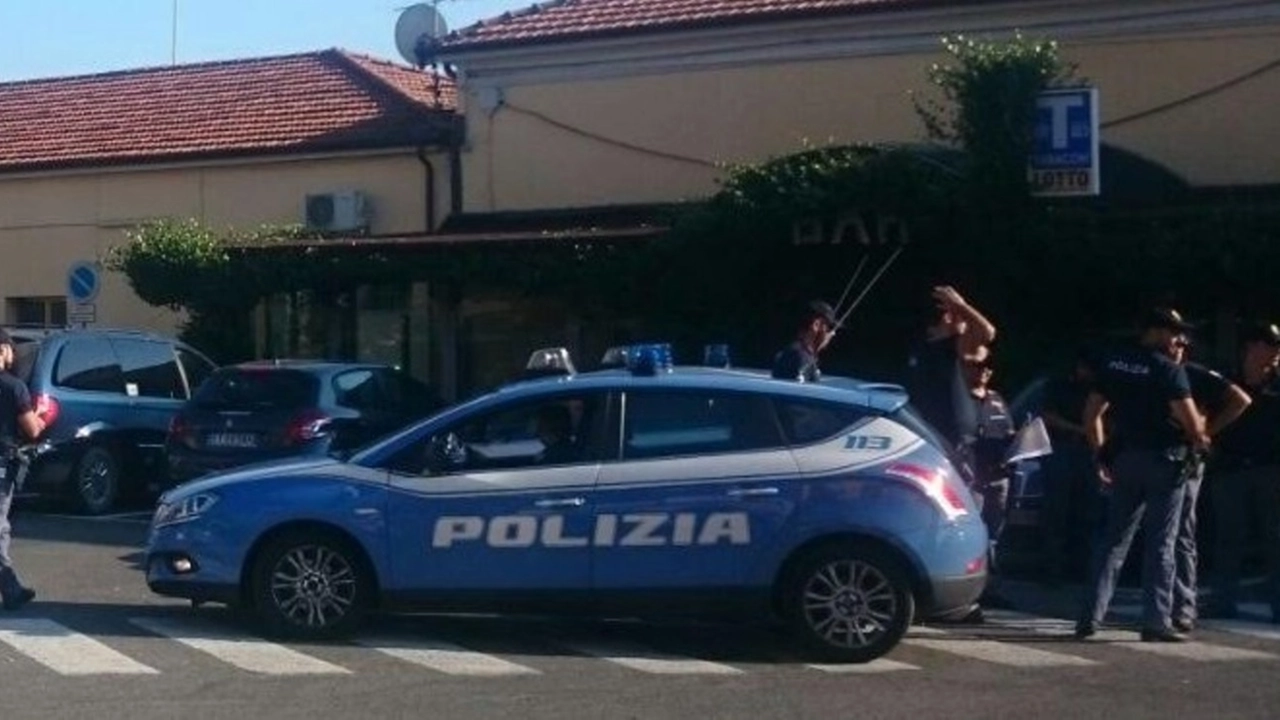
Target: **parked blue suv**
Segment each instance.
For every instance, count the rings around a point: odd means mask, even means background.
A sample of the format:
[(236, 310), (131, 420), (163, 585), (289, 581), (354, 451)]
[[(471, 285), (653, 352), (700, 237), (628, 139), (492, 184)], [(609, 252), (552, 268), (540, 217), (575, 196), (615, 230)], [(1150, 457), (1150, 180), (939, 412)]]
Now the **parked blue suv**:
[(25, 489), (26, 493), (72, 500), (86, 515), (111, 512), (122, 498), (157, 490), (165, 475), (164, 442), (172, 417), (216, 366), (206, 357), (182, 342), (141, 331), (95, 330), (56, 330), (17, 345), (14, 372), (28, 384), (37, 411), (49, 425), (42, 438), (53, 446), (34, 461)]

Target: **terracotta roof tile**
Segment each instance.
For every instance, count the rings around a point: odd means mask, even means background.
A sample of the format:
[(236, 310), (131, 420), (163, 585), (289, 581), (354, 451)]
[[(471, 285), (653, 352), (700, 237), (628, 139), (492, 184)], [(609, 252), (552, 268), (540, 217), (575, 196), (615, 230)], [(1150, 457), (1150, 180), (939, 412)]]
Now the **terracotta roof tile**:
[(441, 118), (453, 115), (456, 89), (443, 77), (438, 105), (431, 77), (405, 66), (333, 49), (314, 53), (144, 69), (83, 76), (0, 83), (0, 171), (37, 168), (126, 163), (217, 156), (394, 146), (428, 142), (439, 134)]
[(551, 0), (519, 11), (509, 12), (452, 33), (443, 42), (447, 50), (564, 41), (572, 38), (649, 32), (681, 28), (700, 27), (905, 9), (919, 7), (971, 4), (995, 0)]

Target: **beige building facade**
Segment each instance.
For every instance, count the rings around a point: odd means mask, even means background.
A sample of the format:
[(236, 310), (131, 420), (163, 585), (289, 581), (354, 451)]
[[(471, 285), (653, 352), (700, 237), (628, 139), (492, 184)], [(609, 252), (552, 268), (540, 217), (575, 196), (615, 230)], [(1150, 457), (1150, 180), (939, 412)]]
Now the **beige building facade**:
[[(1166, 168), (1195, 187), (1280, 184), (1280, 128), (1273, 109), (1280, 106), (1280, 3), (1219, 0), (1108, 0), (924, 3), (925, 8), (887, 0), (843, 15), (665, 27), (594, 33), (530, 33), (539, 21), (534, 16), (490, 23), (475, 37), (462, 33), (445, 46), (444, 58), (458, 65), (468, 140), (463, 164), (464, 208), (478, 212), (679, 201), (713, 194), (727, 163), (755, 162), (800, 151), (807, 144), (920, 141), (926, 133), (913, 108), (912, 92), (929, 97), (928, 66), (945, 60), (939, 41), (944, 34), (1007, 38), (1014, 33), (1059, 41), (1064, 58), (1077, 64), (1080, 80), (1099, 88), (1103, 141)], [(520, 36), (504, 37), (503, 22), (523, 22)], [(542, 19), (575, 12), (570, 5), (540, 12)]]

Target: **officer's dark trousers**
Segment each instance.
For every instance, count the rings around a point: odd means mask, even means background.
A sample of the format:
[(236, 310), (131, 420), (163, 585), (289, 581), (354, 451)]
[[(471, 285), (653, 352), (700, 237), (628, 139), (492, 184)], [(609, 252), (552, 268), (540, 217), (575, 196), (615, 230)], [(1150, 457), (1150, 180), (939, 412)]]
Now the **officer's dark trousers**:
[[(1091, 537), (1090, 529), (1095, 526), (1100, 512), (1093, 487), (1096, 482), (1096, 475), (1088, 448), (1082, 441), (1074, 442), (1060, 438), (1054, 441), (1054, 453), (1044, 460), (1044, 479), (1042, 522), (1045, 546), (1045, 570), (1050, 577), (1064, 577), (1072, 573), (1071, 551), (1087, 553), (1090, 546), (1086, 540)], [(1084, 561), (1076, 569), (1089, 566)]]
[(1080, 615), (1080, 622), (1098, 625), (1104, 620), (1122, 568), (1134, 536), (1140, 525), (1144, 532), (1143, 577), (1143, 627), (1154, 630), (1170, 630), (1175, 568), (1175, 541), (1182, 511), (1183, 493), (1179, 465), (1167, 459), (1162, 452), (1135, 450), (1120, 453), (1111, 469), (1114, 482), (1103, 540), (1095, 549), (1090, 577)]
[(1262, 552), (1269, 580), (1268, 595), (1274, 619), (1280, 609), (1280, 466), (1269, 465), (1216, 473), (1210, 478), (1215, 524), (1214, 573), (1215, 577), (1213, 606), (1216, 611), (1235, 611), (1238, 600), (1241, 566), (1246, 536), (1252, 520), (1257, 520)]
[(8, 519), (14, 492), (14, 484), (11, 477), (0, 478), (0, 571), (11, 569), (12, 564), (9, 552), (11, 537), (11, 527)]
[(1196, 536), (1198, 527), (1197, 506), (1203, 479), (1203, 465), (1194, 477), (1189, 477), (1183, 487), (1183, 500), (1175, 544), (1175, 556), (1176, 568), (1171, 615), (1171, 619), (1193, 622), (1197, 619), (1197, 576), (1199, 556)]

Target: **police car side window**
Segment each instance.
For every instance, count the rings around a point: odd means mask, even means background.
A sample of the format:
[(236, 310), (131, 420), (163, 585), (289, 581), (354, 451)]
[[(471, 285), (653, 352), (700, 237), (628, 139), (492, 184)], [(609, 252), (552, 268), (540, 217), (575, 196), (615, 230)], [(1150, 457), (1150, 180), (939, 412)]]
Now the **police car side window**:
[(428, 439), (418, 453), (420, 470), (407, 468), (404, 459), (393, 460), (390, 467), (401, 472), (420, 472), (424, 474), (442, 474), (557, 466), (593, 462), (599, 458), (597, 425), (603, 404), (603, 395), (558, 396), (510, 405), (494, 411), (466, 419)]
[(782, 447), (784, 442), (772, 407), (766, 397), (744, 393), (694, 391), (672, 392), (634, 392), (627, 395), (625, 406), (624, 431), (624, 459), (647, 459), (761, 450)]
[(777, 399), (779, 418), (788, 441), (792, 445), (805, 445), (818, 442), (833, 437), (854, 424), (866, 415), (862, 410), (839, 404), (811, 400), (791, 399)]

